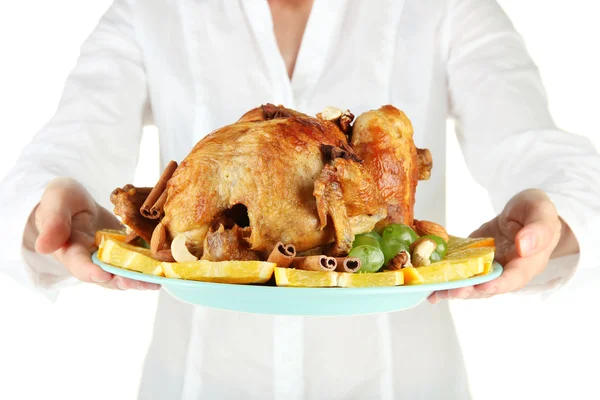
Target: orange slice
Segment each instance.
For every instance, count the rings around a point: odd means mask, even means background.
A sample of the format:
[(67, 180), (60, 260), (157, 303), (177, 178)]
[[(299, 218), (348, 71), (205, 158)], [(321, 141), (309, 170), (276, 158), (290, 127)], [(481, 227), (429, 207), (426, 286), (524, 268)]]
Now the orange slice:
[(450, 236), (448, 243), (447, 249), (447, 253), (450, 253), (470, 248), (487, 247), (493, 247), (495, 244), (494, 238), (489, 237), (479, 238), (463, 238), (454, 236)]
[(444, 261), (448, 260), (455, 261), (466, 260), (474, 258), (478, 259), (478, 262), (483, 265), (483, 270), (481, 274), (485, 274), (489, 273), (493, 263), (495, 254), (495, 247), (491, 246), (484, 247), (466, 248), (465, 249), (456, 251), (452, 253), (447, 255)]
[(337, 287), (337, 279), (338, 273), (331, 271), (308, 271), (297, 269), (276, 267), (274, 271), (277, 286), (296, 287)]
[(338, 273), (338, 286), (347, 288), (352, 287), (375, 287), (398, 286), (404, 284), (404, 275), (400, 269), (396, 271), (387, 271), (372, 273)]
[(109, 238), (117, 241), (124, 242), (127, 235), (126, 230), (115, 230), (108, 229), (104, 230), (100, 230), (95, 233), (95, 244), (98, 248), (103, 238)]
[(213, 262), (205, 260), (200, 260), (193, 262), (170, 263), (163, 262), (162, 267), (166, 277), (209, 282), (240, 284), (265, 283), (271, 278), (274, 269), (276, 265), (275, 263), (256, 261), (227, 261)]
[(282, 268), (276, 267), (274, 272), (277, 286), (298, 287), (376, 287), (395, 286), (402, 285), (404, 281), (404, 274), (400, 271), (388, 271), (376, 273), (351, 273), (328, 271), (308, 271), (291, 268)]
[(427, 283), (425, 277), (423, 277), (419, 271), (422, 268), (428, 268), (426, 267), (415, 268), (413, 267), (408, 267), (401, 270), (403, 274), (404, 278), (404, 283), (407, 285), (414, 285)]
[(404, 276), (404, 281), (406, 285), (411, 285), (437, 283), (447, 282), (456, 280), (465, 279), (481, 274), (489, 272), (493, 261), (495, 248), (491, 247), (482, 247), (480, 248), (467, 249), (449, 254), (444, 260), (425, 267), (412, 268), (406, 268), (402, 269)]
[(149, 250), (144, 248), (135, 246), (106, 237), (101, 240), (98, 252), (98, 258), (105, 263), (115, 266), (147, 274), (159, 276), (164, 276), (161, 262), (152, 258)]

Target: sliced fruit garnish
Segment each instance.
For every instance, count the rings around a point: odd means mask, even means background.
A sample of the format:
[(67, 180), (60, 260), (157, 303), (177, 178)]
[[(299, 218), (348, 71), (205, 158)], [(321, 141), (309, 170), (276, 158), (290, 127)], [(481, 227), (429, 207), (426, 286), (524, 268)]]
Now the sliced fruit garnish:
[(405, 282), (406, 285), (440, 283), (469, 278), (483, 271), (483, 266), (479, 264), (477, 259), (454, 263), (443, 261), (432, 264), (429, 266), (416, 268), (412, 267), (403, 269)]
[(404, 274), (404, 281), (406, 285), (426, 284), (447, 282), (456, 280), (465, 279), (481, 274), (489, 272), (493, 261), (495, 247), (482, 247), (480, 248), (466, 249), (461, 251), (448, 254), (445, 260), (424, 267), (412, 268), (405, 268), (401, 270)]
[(135, 246), (106, 237), (100, 242), (98, 253), (98, 258), (105, 263), (115, 266), (147, 274), (159, 276), (164, 276), (161, 262), (152, 258), (149, 250), (144, 248)]
[(282, 268), (276, 267), (274, 272), (277, 286), (300, 287), (374, 287), (395, 286), (402, 285), (404, 281), (404, 276), (401, 271), (389, 271), (374, 273), (352, 273), (329, 271), (309, 271), (290, 268)]
[(375, 287), (398, 286), (404, 284), (404, 276), (401, 270), (396, 271), (386, 271), (374, 273), (338, 273), (338, 286), (347, 288), (352, 287)]
[(415, 268), (413, 267), (409, 267), (407, 268), (403, 268), (401, 271), (404, 277), (404, 284), (409, 285), (414, 285), (428, 283), (418, 270), (422, 268), (428, 268), (426, 267)]
[(333, 271), (308, 271), (291, 268), (284, 268), (276, 267), (274, 271), (277, 286), (302, 287), (337, 287), (337, 277), (338, 273)]
[(126, 230), (117, 230), (108, 229), (96, 231), (95, 236), (95, 245), (99, 247), (103, 238), (109, 238), (117, 241), (124, 242), (127, 235)]
[(202, 260), (191, 262), (171, 263), (163, 262), (162, 267), (166, 277), (209, 282), (240, 284), (263, 283), (267, 282), (271, 277), (276, 264), (274, 263), (258, 261), (226, 261), (214, 262)]
[(459, 260), (464, 260), (476, 258), (479, 262), (483, 264), (483, 270), (481, 274), (485, 274), (489, 273), (493, 263), (495, 254), (495, 247), (491, 246), (483, 247), (468, 248), (461, 250), (459, 250), (447, 255), (446, 260), (450, 260), (454, 261)]
[(448, 243), (447, 250), (447, 254), (461, 250), (469, 248), (488, 247), (493, 247), (495, 244), (494, 238), (489, 237), (477, 238), (463, 238), (454, 236), (450, 236)]

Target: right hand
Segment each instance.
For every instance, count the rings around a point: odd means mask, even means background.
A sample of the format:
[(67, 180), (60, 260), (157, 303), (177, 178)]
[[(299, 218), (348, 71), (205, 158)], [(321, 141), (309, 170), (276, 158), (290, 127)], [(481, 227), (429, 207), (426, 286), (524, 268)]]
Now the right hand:
[(119, 229), (123, 227), (113, 214), (96, 203), (86, 189), (73, 179), (63, 178), (57, 178), (48, 185), (41, 199), (34, 212), (35, 224), (38, 234), (35, 245), (36, 251), (42, 254), (51, 254), (64, 265), (71, 275), (83, 282), (94, 283), (100, 286), (113, 289), (157, 289), (161, 287), (156, 284), (137, 281), (113, 275), (103, 270), (91, 261), (91, 254), (95, 250), (94, 239), (95, 232), (100, 229)]

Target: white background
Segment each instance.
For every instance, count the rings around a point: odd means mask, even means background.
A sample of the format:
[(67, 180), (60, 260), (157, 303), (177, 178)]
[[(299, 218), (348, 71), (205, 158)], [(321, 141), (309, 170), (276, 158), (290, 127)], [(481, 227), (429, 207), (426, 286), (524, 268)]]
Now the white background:
[[(148, 292), (113, 292), (86, 285), (63, 291), (54, 305), (0, 276), (0, 399), (134, 399), (145, 353), (150, 338), (156, 295)], [(593, 293), (600, 281), (579, 285), (544, 303), (537, 298), (510, 295), (486, 301), (452, 303), (475, 399), (600, 398), (597, 361), (600, 354), (597, 300)], [(84, 1), (70, 0), (3, 0), (0, 5), (0, 129), (2, 140), (0, 148), (0, 177), (4, 176), (30, 138), (53, 114), (66, 76), (75, 63), (80, 45), (109, 4), (109, 0)], [(588, 136), (600, 147), (599, 123), (600, 103), (600, 24), (596, 1), (502, 0), (502, 4), (525, 39), (531, 53), (539, 66), (551, 100), (551, 110), (559, 126), (567, 130)], [(448, 155), (448, 229), (455, 234), (467, 234), (493, 215), (485, 192), (473, 182), (463, 163), (459, 149), (450, 129)], [(153, 184), (157, 170), (156, 132), (148, 128), (144, 139), (140, 162), (146, 172), (139, 171), (136, 183)]]

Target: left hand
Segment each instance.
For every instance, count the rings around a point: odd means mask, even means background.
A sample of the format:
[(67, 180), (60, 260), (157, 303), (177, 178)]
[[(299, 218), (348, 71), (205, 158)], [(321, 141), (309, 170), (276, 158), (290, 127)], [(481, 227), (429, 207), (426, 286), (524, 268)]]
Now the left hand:
[(434, 304), (443, 299), (451, 299), (484, 298), (521, 289), (537, 275), (545, 269), (561, 238), (563, 224), (553, 203), (543, 191), (535, 189), (530, 189), (519, 193), (510, 200), (500, 215), (483, 225), (469, 237), (494, 237), (496, 249), (495, 259), (505, 268), (503, 274), (498, 278), (480, 285), (435, 292), (429, 297), (429, 301)]

